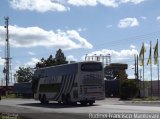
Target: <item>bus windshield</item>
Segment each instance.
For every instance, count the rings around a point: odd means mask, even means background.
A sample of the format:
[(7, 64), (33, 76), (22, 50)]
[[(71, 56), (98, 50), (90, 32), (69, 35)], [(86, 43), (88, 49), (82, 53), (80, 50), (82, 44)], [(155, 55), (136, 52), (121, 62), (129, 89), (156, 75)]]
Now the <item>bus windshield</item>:
[(81, 66), (81, 71), (87, 71), (91, 72), (96, 71), (101, 71), (102, 69), (102, 64), (100, 63), (83, 63)]

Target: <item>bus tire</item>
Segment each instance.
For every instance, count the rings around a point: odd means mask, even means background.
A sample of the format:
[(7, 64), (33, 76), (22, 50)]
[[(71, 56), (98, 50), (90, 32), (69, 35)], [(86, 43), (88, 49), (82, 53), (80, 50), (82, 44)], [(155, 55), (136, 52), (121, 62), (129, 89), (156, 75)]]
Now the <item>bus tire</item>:
[(77, 102), (72, 102), (72, 105), (77, 105)]
[(40, 93), (39, 96), (39, 100), (42, 105), (44, 103), (42, 97)]
[(43, 103), (48, 104), (50, 102), (46, 99), (46, 95), (44, 94), (42, 99), (43, 101)]
[(93, 101), (90, 101), (89, 104), (91, 107), (93, 105)]
[(62, 102), (63, 104), (67, 104), (66, 101), (66, 97), (63, 93), (62, 98)]
[(44, 104), (44, 101), (42, 97), (40, 99), (41, 104)]
[(72, 103), (71, 100), (70, 94), (67, 94), (66, 97), (66, 104), (70, 104), (69, 105)]
[[(38, 97), (38, 98), (40, 102), (41, 96), (41, 95), (40, 93)], [(17, 93), (17, 95), (18, 95), (18, 94)]]
[(86, 106), (87, 104), (87, 102), (83, 101), (79, 103), (81, 103), (81, 105)]

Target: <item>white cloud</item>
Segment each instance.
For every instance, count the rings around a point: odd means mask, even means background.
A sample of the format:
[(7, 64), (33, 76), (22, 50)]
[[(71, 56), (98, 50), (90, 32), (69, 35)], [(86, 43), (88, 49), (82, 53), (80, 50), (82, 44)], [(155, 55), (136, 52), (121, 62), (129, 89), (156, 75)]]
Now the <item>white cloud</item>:
[(146, 43), (144, 43), (144, 45), (146, 48), (150, 48), (150, 44)]
[(12, 63), (12, 71), (11, 69), (12, 74), (15, 74), (18, 69), (19, 71), (19, 67), (29, 67), (34, 68), (37, 62), (41, 61), (40, 60), (36, 58), (31, 58), (30, 61), (26, 62), (23, 62), (23, 63), (20, 61), (15, 61), (13, 65)]
[(156, 19), (156, 20), (160, 22), (160, 17), (159, 15)]
[(67, 33), (66, 37), (69, 39), (79, 41), (80, 43), (81, 44), (76, 44), (74, 43), (71, 48), (67, 48), (67, 49), (80, 48), (90, 48), (90, 50), (93, 46), (88, 42), (87, 41), (87, 40), (81, 37), (77, 31), (73, 30), (69, 30), (65, 33)]
[(36, 63), (40, 61), (40, 60), (36, 58), (32, 58), (32, 59), (24, 64), (24, 66), (29, 67), (27, 66), (31, 67), (33, 67), (37, 64)]
[[(37, 27), (25, 27), (27, 28), (16, 26), (9, 26), (10, 34), (10, 43), (12, 47), (27, 47), (25, 48), (32, 47), (42, 46), (45, 47), (56, 47), (64, 49), (72, 49), (83, 48), (87, 48), (91, 49), (93, 47), (85, 38), (81, 37), (79, 33), (75, 30), (70, 30), (64, 31), (58, 30), (57, 32), (51, 31), (53, 30), (47, 31), (41, 28)], [(5, 30), (3, 26), (0, 26), (0, 45), (4, 45), (4, 30)]]
[(77, 31), (82, 32), (82, 31), (86, 31), (88, 29), (84, 28), (78, 28)]
[(79, 60), (72, 55), (70, 55), (66, 57), (68, 61), (77, 61)]
[(96, 6), (97, 4), (97, 0), (68, 0), (68, 3), (75, 6)]
[(147, 0), (118, 0), (122, 3), (131, 3), (138, 4)]
[(10, 4), (13, 9), (23, 10), (27, 10), (40, 12), (44, 13), (42, 12), (53, 11), (65, 11), (69, 9), (63, 5), (62, 4), (52, 0), (10, 0)]
[(68, 0), (68, 3), (75, 6), (95, 6), (99, 4), (103, 5), (107, 7), (113, 7), (113, 8), (117, 7), (122, 4), (133, 3), (134, 4), (138, 4), (147, 0)]
[[(109, 54), (110, 54), (112, 63), (117, 62), (126, 63), (126, 60), (134, 59), (134, 55), (139, 53), (138, 52), (138, 51), (134, 49), (129, 50), (129, 49), (118, 51), (106, 49), (101, 49), (103, 50), (95, 51), (93, 52), (88, 54), (87, 56), (94, 56), (96, 54), (98, 56), (103, 55), (101, 56), (105, 56)], [(82, 57), (83, 59), (84, 61), (84, 56)]]
[(30, 51), (29, 50), (28, 54), (33, 56), (34, 54), (35, 56), (35, 53)]
[(121, 28), (134, 27), (139, 26), (139, 23), (137, 19), (135, 18), (123, 18), (125, 19), (121, 19), (118, 24), (118, 27)]
[(97, 2), (107, 7), (113, 7), (114, 8), (119, 6), (119, 3), (115, 0), (97, 0)]
[(36, 11), (43, 13), (43, 12), (52, 11), (67, 11), (71, 9), (69, 7), (70, 5), (75, 6), (95, 6), (100, 4), (107, 7), (113, 7), (113, 8), (117, 7), (122, 4), (126, 4), (130, 3), (134, 4), (138, 4), (147, 0), (10, 0), (10, 4), (13, 9), (21, 10), (25, 10)]
[(1, 58), (3, 57), (0, 57), (0, 65), (4, 65), (5, 61), (6, 60)]
[(130, 48), (135, 49), (136, 47), (137, 46), (131, 45), (130, 44)]

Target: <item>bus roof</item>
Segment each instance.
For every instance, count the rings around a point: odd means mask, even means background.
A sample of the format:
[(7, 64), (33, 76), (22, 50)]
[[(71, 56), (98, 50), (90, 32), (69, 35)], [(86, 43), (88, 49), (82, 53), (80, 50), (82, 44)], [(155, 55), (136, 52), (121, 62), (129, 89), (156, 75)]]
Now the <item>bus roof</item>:
[(91, 61), (86, 61), (84, 62), (78, 62), (70, 64), (65, 64), (53, 66), (50, 67), (40, 68), (36, 70), (35, 69), (34, 75), (37, 76), (45, 77), (46, 76), (54, 76), (52, 75), (56, 76), (61, 75), (72, 74), (76, 74), (78, 71), (78, 64), (83, 63), (99, 63), (101, 62)]
[(98, 61), (84, 61), (82, 62), (76, 62), (69, 64), (64, 64), (52, 66), (40, 68), (38, 68), (35, 70), (44, 69), (55, 67), (59, 67), (67, 65), (77, 64), (82, 63), (102, 63)]

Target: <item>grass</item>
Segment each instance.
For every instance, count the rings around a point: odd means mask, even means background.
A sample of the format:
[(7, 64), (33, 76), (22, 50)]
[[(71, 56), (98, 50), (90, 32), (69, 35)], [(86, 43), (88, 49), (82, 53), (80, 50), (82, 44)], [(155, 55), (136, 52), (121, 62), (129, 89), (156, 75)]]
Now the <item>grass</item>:
[(14, 94), (9, 94), (6, 96), (1, 96), (1, 99), (12, 98), (16, 98), (16, 95)]
[(22, 95), (18, 94), (20, 95), (14, 94), (9, 94), (6, 96), (1, 96), (1, 99), (13, 99), (17, 98), (26, 99), (24, 98), (29, 99), (34, 98), (32, 97), (34, 96), (30, 95), (25, 94), (27, 95), (24, 95), (20, 94)]
[(153, 98), (149, 97), (145, 97), (147, 98), (135, 98), (131, 101), (160, 101), (160, 98), (158, 97), (151, 97)]
[(27, 119), (29, 118), (25, 118), (16, 113), (0, 113), (0, 119)]

